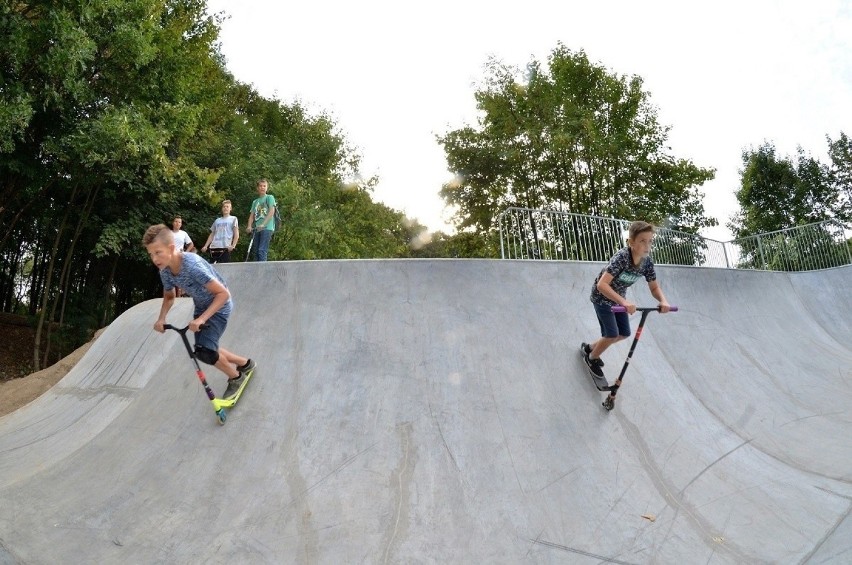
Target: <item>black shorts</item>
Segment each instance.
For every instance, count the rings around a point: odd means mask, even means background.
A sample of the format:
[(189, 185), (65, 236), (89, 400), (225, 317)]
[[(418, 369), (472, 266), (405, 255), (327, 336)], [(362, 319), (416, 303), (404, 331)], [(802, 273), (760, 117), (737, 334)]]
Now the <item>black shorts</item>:
[(210, 253), (211, 263), (230, 263), (230, 252), (228, 248), (209, 248)]

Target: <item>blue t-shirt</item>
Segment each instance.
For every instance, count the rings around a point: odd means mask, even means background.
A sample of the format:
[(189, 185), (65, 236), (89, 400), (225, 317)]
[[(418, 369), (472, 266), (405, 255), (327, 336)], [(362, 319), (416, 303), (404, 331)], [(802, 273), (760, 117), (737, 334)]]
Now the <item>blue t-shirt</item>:
[(611, 287), (621, 296), (626, 298), (626, 290), (639, 279), (644, 277), (648, 283), (657, 280), (653, 261), (648, 257), (644, 258), (638, 266), (634, 265), (631, 251), (629, 247), (625, 247), (617, 252), (612, 258), (607, 266), (599, 273), (594, 282), (590, 298), (592, 302), (599, 305), (609, 306), (616, 305), (597, 289), (597, 285), (605, 271), (613, 276)]
[[(160, 270), (160, 277), (165, 291), (173, 290), (177, 286), (193, 299), (195, 308), (195, 316), (199, 315), (207, 309), (213, 301), (214, 295), (207, 290), (205, 285), (213, 280), (217, 280), (227, 288), (227, 285), (221, 275), (204, 259), (193, 253), (183, 253), (180, 272), (174, 275), (168, 266)], [(230, 298), (218, 312), (226, 316), (230, 313), (232, 302)]]

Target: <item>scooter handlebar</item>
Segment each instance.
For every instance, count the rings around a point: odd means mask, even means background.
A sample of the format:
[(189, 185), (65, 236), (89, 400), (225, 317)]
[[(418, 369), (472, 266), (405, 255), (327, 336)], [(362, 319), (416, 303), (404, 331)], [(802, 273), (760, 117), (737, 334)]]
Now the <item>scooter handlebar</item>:
[[(639, 311), (660, 311), (659, 305), (654, 307), (637, 307), (636, 310)], [(623, 306), (617, 305), (612, 306), (612, 312), (618, 313), (622, 313), (628, 310)], [(678, 312), (678, 307), (674, 305), (671, 305), (669, 311), (672, 312)]]
[[(180, 333), (185, 333), (189, 329), (188, 325), (182, 328), (177, 327), (167, 323), (163, 325), (164, 329), (167, 330), (171, 329), (176, 331)], [(201, 329), (205, 329), (209, 327), (209, 325), (205, 323), (200, 326)]]

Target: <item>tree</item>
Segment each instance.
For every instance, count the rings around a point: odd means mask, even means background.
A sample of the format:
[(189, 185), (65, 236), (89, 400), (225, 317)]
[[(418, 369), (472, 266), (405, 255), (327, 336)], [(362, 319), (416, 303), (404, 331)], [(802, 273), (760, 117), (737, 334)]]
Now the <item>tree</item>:
[(836, 141), (827, 136), (828, 148), (828, 153), (832, 163), (830, 173), (830, 181), (838, 198), (839, 204), (835, 210), (839, 220), (846, 222), (852, 221), (852, 139), (842, 132)]
[(716, 225), (716, 220), (706, 217), (698, 186), (714, 177), (714, 170), (698, 168), (690, 161), (667, 154), (665, 145), (669, 129), (660, 125), (640, 78), (617, 76), (601, 66), (591, 63), (584, 52), (572, 52), (561, 44), (549, 56), (546, 69), (537, 61), (530, 62), (523, 77), (514, 69), (494, 60), (488, 61), (485, 85), (474, 93), (480, 113), (477, 127), (466, 126), (437, 137), (445, 151), (450, 168), (458, 173), (455, 181), (442, 186), (441, 196), (458, 211), (454, 220), (459, 229), (471, 228), (480, 233), (494, 230), (498, 214), (507, 207), (562, 210), (575, 213), (643, 219), (693, 233), (702, 227)]
[(817, 268), (845, 262), (848, 255), (845, 241), (838, 244), (834, 231), (820, 224), (828, 220), (849, 221), (850, 207), (848, 165), (849, 141), (842, 133), (841, 138), (835, 142), (828, 138), (832, 166), (825, 165), (799, 147), (794, 157), (778, 157), (774, 145), (768, 142), (755, 149), (744, 151), (742, 155), (741, 188), (735, 193), (741, 209), (728, 225), (740, 244), (741, 266), (782, 270), (797, 270)]
[(28, 313), (38, 330), (32, 369), (59, 357), (130, 306), (162, 293), (158, 275), (141, 247), (140, 238), (146, 227), (181, 214), (195, 239), (204, 238), (225, 197), (234, 201), (234, 213), (243, 219), (255, 194), (255, 179), (268, 176), (285, 215), (286, 226), (273, 242), (275, 258), (406, 256), (412, 229), (401, 214), (371, 200), (372, 179), (357, 183), (353, 190), (343, 190), (342, 178), (357, 178), (358, 157), (326, 114), (308, 115), (301, 105), (263, 98), (250, 86), (238, 83), (226, 70), (216, 43), (220, 19), (207, 14), (204, 0), (96, 0), (77, 2), (24, 2), (0, 3), (0, 156), (0, 310)]
[(138, 233), (151, 218), (158, 218), (175, 205), (192, 205), (212, 189), (213, 176), (183, 155), (182, 148), (202, 126), (203, 107), (215, 102), (222, 69), (213, 44), (218, 29), (201, 0), (132, 0), (125, 2), (97, 0), (90, 2), (17, 2), (0, 7), (0, 25), (5, 39), (0, 51), (1, 100), (0, 123), (0, 253), (21, 244), (36, 263), (32, 272), (44, 274), (31, 280), (29, 310), (38, 318), (34, 367), (40, 367), (39, 352), (45, 321), (62, 323), (72, 301), (86, 295), (84, 288), (75, 286), (100, 259), (116, 263), (129, 260), (123, 251), (138, 246)]
[[(361, 179), (358, 173), (360, 158), (347, 144), (334, 121), (324, 113), (311, 115), (298, 103), (286, 104), (278, 100), (263, 98), (247, 85), (235, 85), (227, 95), (237, 111), (226, 119), (217, 136), (205, 141), (195, 159), (221, 171), (216, 186), (234, 202), (235, 214), (244, 220), (255, 196), (256, 179), (266, 178), (282, 215), (283, 225), (273, 238), (269, 257), (275, 260), (294, 259), (389, 257), (407, 256), (409, 238), (404, 215), (372, 200), (372, 191), (378, 179)], [(244, 250), (251, 238), (243, 238), (239, 248)], [(360, 179), (351, 183), (343, 179)]]
[(768, 142), (755, 149), (744, 151), (742, 155), (741, 186), (735, 194), (741, 208), (729, 226), (736, 238), (777, 231), (831, 219), (845, 219), (848, 206), (848, 197), (844, 200), (838, 188), (842, 178), (842, 172), (835, 172), (799, 147), (795, 157), (778, 157), (774, 145)]
[(439, 231), (430, 235), (427, 241), (422, 241), (412, 248), (412, 256), (419, 258), (500, 258), (499, 240), (495, 241), (493, 234), (482, 234), (469, 231), (459, 232), (449, 235)]

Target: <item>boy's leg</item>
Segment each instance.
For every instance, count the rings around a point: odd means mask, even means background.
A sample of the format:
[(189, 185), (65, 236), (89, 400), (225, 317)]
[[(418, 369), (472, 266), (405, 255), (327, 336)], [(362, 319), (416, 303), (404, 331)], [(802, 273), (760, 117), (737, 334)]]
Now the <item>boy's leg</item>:
[[(203, 362), (210, 363), (230, 378), (235, 378), (239, 374), (236, 368), (229, 359), (233, 354), (219, 347), (219, 340), (227, 325), (227, 320), (230, 310), (226, 308), (225, 313), (221, 310), (210, 317), (202, 329), (195, 336), (196, 353)], [(201, 312), (195, 312), (196, 318)]]
[(220, 359), (227, 367), (227, 372), (233, 372), (229, 376), (226, 390), (223, 394), (223, 398), (229, 400), (234, 398), (245, 381), (246, 376), (249, 375), (256, 365), (252, 360), (235, 354), (225, 349), (219, 348)]
[(221, 347), (219, 348), (220, 360), (225, 363), (230, 367), (233, 367), (233, 373), (227, 373), (230, 378), (236, 378), (238, 375), (238, 367), (244, 366), (248, 363), (249, 359), (231, 352)]
[(229, 380), (239, 377), (239, 372), (234, 364), (228, 360), (228, 359), (223, 353), (226, 351), (221, 348), (218, 350), (219, 354), (219, 358), (214, 366), (221, 371), (227, 376)]
[(621, 335), (616, 337), (602, 337), (591, 344), (591, 350), (588, 356), (592, 359), (599, 359), (604, 352), (613, 344), (624, 339)]
[(606, 307), (595, 305), (596, 312), (601, 326), (602, 333), (602, 337), (598, 340), (591, 344), (591, 350), (589, 356), (592, 359), (598, 359), (611, 345), (628, 338), (631, 334), (628, 314), (624, 312), (613, 313), (610, 307)]
[(257, 261), (262, 262), (267, 261), (268, 251), (271, 239), (272, 233), (270, 230), (265, 229), (258, 232), (257, 239), (255, 243), (257, 247), (256, 254)]

